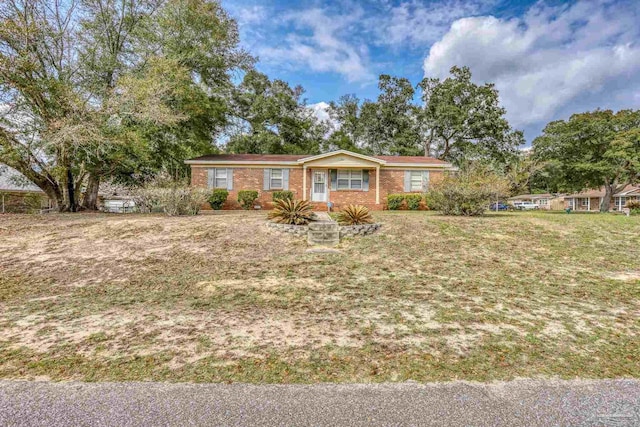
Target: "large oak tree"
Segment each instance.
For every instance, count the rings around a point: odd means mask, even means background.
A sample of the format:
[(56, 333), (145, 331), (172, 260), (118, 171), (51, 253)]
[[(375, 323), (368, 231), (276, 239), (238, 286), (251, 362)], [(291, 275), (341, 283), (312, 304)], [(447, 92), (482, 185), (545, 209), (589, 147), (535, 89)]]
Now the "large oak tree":
[(597, 187), (604, 187), (605, 193), (600, 206), (600, 211), (605, 212), (609, 210), (612, 196), (629, 184), (636, 182), (640, 177), (640, 110), (623, 110), (616, 113), (610, 110), (573, 114), (568, 121), (560, 120), (549, 123), (545, 128), (542, 135), (533, 141), (535, 155), (540, 159), (554, 161), (559, 167), (564, 188), (576, 191)]
[(238, 47), (238, 28), (217, 2), (202, 0), (6, 0), (0, 7), (0, 160), (20, 171), (56, 201), (60, 210), (76, 211), (79, 207), (81, 190), (86, 187), (85, 206), (94, 207), (100, 178), (131, 175), (144, 169), (179, 168), (184, 158), (210, 149), (226, 123), (228, 98), (231, 94), (233, 71), (250, 66), (252, 59)]
[(493, 84), (489, 83), (479, 85), (473, 82), (469, 67), (454, 67), (450, 69), (451, 76), (443, 80), (436, 78), (425, 78), (418, 84), (422, 91), (423, 106), (420, 113), (419, 122), (421, 126), (424, 154), (459, 164), (468, 159), (490, 159), (500, 162), (506, 162), (514, 155), (518, 146), (525, 142), (522, 132), (513, 130), (505, 118), (506, 110), (500, 106), (498, 92)]

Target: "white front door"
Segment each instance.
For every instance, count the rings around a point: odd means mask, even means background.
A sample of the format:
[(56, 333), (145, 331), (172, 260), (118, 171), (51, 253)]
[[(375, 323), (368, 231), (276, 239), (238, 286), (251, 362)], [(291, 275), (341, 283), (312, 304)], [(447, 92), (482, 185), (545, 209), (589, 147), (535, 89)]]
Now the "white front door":
[(312, 179), (311, 200), (314, 202), (327, 202), (327, 170), (312, 170)]

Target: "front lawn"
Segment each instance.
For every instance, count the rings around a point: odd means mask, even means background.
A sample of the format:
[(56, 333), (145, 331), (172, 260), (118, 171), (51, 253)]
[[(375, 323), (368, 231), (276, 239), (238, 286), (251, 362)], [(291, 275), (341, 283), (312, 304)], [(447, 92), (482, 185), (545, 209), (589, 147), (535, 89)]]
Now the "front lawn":
[(306, 240), (279, 233), (264, 226), (264, 212), (225, 212), (215, 215), (175, 218), (147, 215), (94, 215), (0, 216), (0, 378), (45, 379), (282, 382), (333, 382), (485, 380), (525, 377), (607, 378), (640, 376), (640, 217), (533, 212), (493, 214), (482, 218), (447, 218), (427, 212), (387, 212), (374, 214), (384, 225), (379, 234), (341, 242), (338, 253), (306, 253)]

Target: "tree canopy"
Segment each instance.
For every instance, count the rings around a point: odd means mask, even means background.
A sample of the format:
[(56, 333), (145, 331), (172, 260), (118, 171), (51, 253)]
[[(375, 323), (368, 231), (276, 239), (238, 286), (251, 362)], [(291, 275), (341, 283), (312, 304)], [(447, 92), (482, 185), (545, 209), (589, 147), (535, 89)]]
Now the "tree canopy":
[(616, 113), (610, 110), (596, 110), (596, 111), (572, 115), (568, 121), (560, 120), (549, 123), (545, 128), (542, 135), (533, 141), (535, 155), (540, 159), (554, 161), (560, 168), (560, 178), (565, 188), (575, 191), (604, 186), (605, 194), (599, 209), (604, 212), (609, 210), (612, 195), (624, 188), (628, 184), (635, 183), (640, 177), (640, 110), (623, 110)]
[(245, 74), (243, 81), (233, 92), (231, 99), (230, 114), (232, 118), (229, 141), (226, 146), (227, 151), (234, 153), (291, 154), (315, 154), (320, 152), (320, 147), (327, 129), (318, 120), (302, 98), (304, 91), (300, 85), (292, 88), (282, 80), (270, 80), (268, 76), (253, 69)]
[(454, 67), (450, 69), (451, 76), (443, 80), (436, 78), (425, 78), (418, 84), (422, 91), (423, 108), (421, 108), (419, 121), (421, 128), (425, 155), (432, 156), (459, 164), (464, 160), (478, 158), (489, 158), (504, 162), (515, 153), (516, 148), (524, 143), (522, 131), (514, 131), (505, 118), (506, 110), (499, 105), (498, 92), (493, 84), (477, 85), (471, 81), (471, 71), (466, 67)]
[(456, 164), (469, 160), (485, 159), (505, 163), (516, 154), (516, 148), (525, 142), (521, 131), (513, 131), (505, 117), (506, 110), (499, 105), (498, 93), (492, 84), (478, 85), (471, 81), (471, 71), (467, 68), (452, 67), (451, 72), (452, 76), (444, 80), (433, 78), (425, 78), (417, 85), (421, 92), (421, 105), (414, 102), (416, 91), (408, 79), (389, 76), (384, 74), (380, 76), (378, 86), (380, 93), (376, 101), (366, 100), (362, 102), (353, 95), (342, 96), (337, 102), (330, 103), (329, 115), (338, 126), (329, 138), (329, 146), (337, 148), (347, 148), (371, 154), (410, 155), (424, 155), (450, 161)]
[(0, 122), (0, 160), (20, 171), (56, 201), (60, 209), (74, 211), (79, 207), (79, 192), (87, 184), (95, 196), (100, 178), (105, 175), (131, 178), (135, 173), (150, 170), (183, 168), (184, 157), (211, 150), (215, 139), (227, 123), (227, 103), (223, 101), (234, 87), (231, 80), (233, 71), (251, 66), (252, 58), (239, 48), (237, 27), (217, 2), (202, 0), (82, 0), (52, 3), (46, 0), (8, 0), (0, 6)]

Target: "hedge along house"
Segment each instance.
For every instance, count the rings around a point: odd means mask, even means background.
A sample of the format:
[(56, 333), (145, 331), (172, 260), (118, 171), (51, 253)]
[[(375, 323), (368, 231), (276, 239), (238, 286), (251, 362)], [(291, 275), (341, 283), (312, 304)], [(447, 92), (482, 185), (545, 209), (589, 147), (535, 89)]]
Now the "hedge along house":
[(421, 193), (427, 190), (429, 183), (441, 177), (445, 171), (454, 169), (451, 164), (434, 158), (415, 156), (369, 156), (344, 150), (340, 150), (318, 155), (284, 155), (238, 154), (207, 155), (186, 161), (191, 167), (191, 182), (193, 186), (211, 189), (220, 188), (228, 189), (230, 195), (225, 205), (227, 209), (239, 208), (237, 193), (241, 190), (259, 190), (257, 203), (266, 209), (272, 205), (274, 191), (290, 190), (296, 199), (309, 200), (318, 209), (325, 208), (329, 201), (337, 208), (349, 204), (360, 204), (376, 210), (382, 210), (388, 194), (399, 193)]

